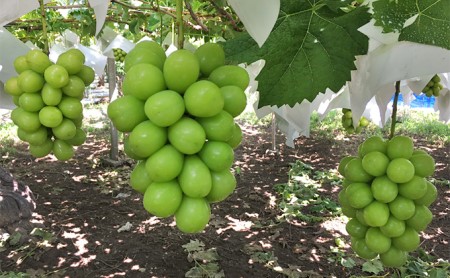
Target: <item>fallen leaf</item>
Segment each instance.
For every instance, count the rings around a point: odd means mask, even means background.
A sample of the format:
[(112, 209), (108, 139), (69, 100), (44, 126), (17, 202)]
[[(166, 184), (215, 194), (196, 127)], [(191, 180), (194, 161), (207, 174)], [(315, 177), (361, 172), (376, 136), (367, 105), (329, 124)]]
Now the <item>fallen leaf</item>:
[(126, 232), (130, 231), (133, 225), (129, 222), (126, 222), (126, 224), (122, 226), (117, 230), (119, 233), (122, 232)]
[(208, 262), (216, 261), (220, 259), (220, 257), (218, 254), (216, 249), (214, 248), (210, 248), (212, 249), (204, 250), (196, 251), (196, 252), (192, 254), (192, 258), (197, 261), (201, 261)]
[(190, 242), (186, 244), (182, 245), (182, 247), (186, 250), (184, 251), (191, 252), (200, 251), (204, 250), (205, 244), (202, 242), (196, 239), (197, 240), (190, 240)]
[(123, 199), (128, 197), (132, 195), (129, 193), (120, 193), (118, 194), (113, 198), (119, 198)]

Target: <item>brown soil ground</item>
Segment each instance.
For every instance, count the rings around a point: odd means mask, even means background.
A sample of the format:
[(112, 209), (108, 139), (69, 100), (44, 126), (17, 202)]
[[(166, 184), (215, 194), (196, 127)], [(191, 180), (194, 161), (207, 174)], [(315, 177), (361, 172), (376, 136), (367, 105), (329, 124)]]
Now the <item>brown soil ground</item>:
[[(336, 260), (336, 253), (331, 252), (331, 247), (336, 247), (335, 238), (340, 237), (349, 242), (342, 218), (314, 223), (277, 221), (280, 211), (274, 203), (279, 196), (272, 187), (276, 184), (287, 182), (290, 165), (298, 159), (321, 171), (336, 169), (341, 156), (355, 153), (356, 147), (362, 140), (363, 136), (356, 136), (348, 140), (329, 140), (314, 137), (297, 139), (295, 149), (278, 143), (278, 152), (272, 152), (271, 134), (268, 130), (246, 126), (244, 142), (236, 151), (235, 166), (239, 166), (241, 172), (237, 177), (237, 189), (228, 199), (212, 206), (212, 219), (204, 232), (192, 235), (184, 234), (177, 230), (172, 219), (160, 219), (153, 217), (143, 209), (141, 195), (133, 191), (128, 185), (128, 176), (134, 163), (123, 156), (123, 164), (113, 167), (104, 162), (109, 153), (108, 141), (89, 137), (85, 145), (78, 148), (75, 158), (67, 162), (60, 162), (50, 158), (34, 159), (26, 153), (25, 149), (10, 157), (2, 157), (0, 163), (20, 180), (31, 187), (38, 202), (33, 221), (41, 224), (43, 229), (53, 234), (49, 241), (44, 241), (39, 238), (16, 246), (9, 246), (0, 253), (0, 272), (16, 271), (27, 272), (39, 277), (184, 277), (186, 272), (195, 265), (195, 261), (188, 260), (188, 252), (181, 247), (194, 239), (205, 244), (205, 249), (216, 249), (218, 256), (218, 264), (225, 277), (285, 277), (279, 271), (292, 272), (291, 277), (348, 277), (352, 275), (370, 275), (361, 271), (362, 260), (356, 258), (348, 247), (342, 249), (344, 256), (353, 258), (358, 265), (351, 269), (344, 267)], [(435, 217), (422, 237), (421, 249), (436, 258), (449, 259), (450, 222), (449, 213), (450, 191), (448, 185), (438, 184), (439, 198), (431, 207)], [(450, 180), (450, 145), (438, 146), (418, 140), (415, 145), (425, 148), (436, 159), (437, 167), (434, 178), (441, 180)], [(321, 189), (322, 196), (337, 200), (338, 187), (326, 182)], [(133, 225), (129, 231), (117, 232), (128, 222)], [(282, 144), (284, 137), (277, 134), (277, 141)], [(118, 199), (119, 192), (130, 196)]]

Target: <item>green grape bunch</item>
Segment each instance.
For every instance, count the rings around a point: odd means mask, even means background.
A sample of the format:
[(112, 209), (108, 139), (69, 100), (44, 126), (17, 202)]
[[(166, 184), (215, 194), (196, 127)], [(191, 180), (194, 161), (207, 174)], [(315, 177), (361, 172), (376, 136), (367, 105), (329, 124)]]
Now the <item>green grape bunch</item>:
[(232, 194), (236, 186), (236, 180), (231, 168), (234, 161), (234, 150), (240, 145), (243, 135), (240, 127), (234, 119), (243, 112), (247, 103), (245, 92), (250, 80), (246, 70), (236, 65), (225, 65), (225, 52), (220, 44), (205, 43), (193, 52), (185, 49), (176, 50), (167, 57), (164, 50), (158, 43), (151, 41), (144, 41), (137, 44), (124, 58), (124, 77), (122, 85), (123, 96), (110, 103), (107, 112), (108, 116), (119, 131), (126, 133), (124, 137), (124, 151), (129, 157), (138, 161), (130, 176), (130, 186), (143, 195), (143, 208), (152, 215), (163, 218), (174, 217), (178, 229), (185, 233), (198, 233), (205, 229), (211, 216), (210, 205), (222, 201)]
[(376, 136), (367, 139), (359, 146), (357, 155), (344, 157), (338, 167), (338, 172), (344, 177), (343, 186), (338, 195), (343, 214), (350, 218), (346, 226), (346, 230), (351, 238), (351, 247), (357, 255), (365, 259), (370, 260), (379, 256), (382, 263), (388, 267), (400, 267), (406, 263), (408, 254), (418, 248), (420, 244), (420, 233), (426, 229), (433, 219), (429, 206), (437, 199), (437, 188), (427, 179), (435, 173), (435, 160), (425, 151), (414, 147), (413, 140), (406, 136), (396, 136), (389, 140)]
[(18, 107), (11, 112), (11, 119), (17, 127), (17, 134), (20, 139), (28, 143), (31, 155), (38, 158), (46, 156), (52, 152), (58, 160), (64, 161), (74, 157), (74, 146), (81, 146), (86, 141), (86, 132), (81, 128), (83, 119), (83, 107), (81, 101), (84, 96), (85, 88), (94, 81), (95, 73), (91, 67), (85, 65), (85, 56), (79, 49), (70, 49), (60, 55), (55, 63), (51, 62), (47, 54), (35, 48), (24, 55), (15, 58), (14, 67), (18, 75), (10, 78), (5, 84), (5, 92), (12, 96), (14, 104)]
[(355, 133), (361, 133), (363, 129), (369, 125), (369, 120), (363, 116), (361, 117), (357, 127), (353, 127), (352, 113), (351, 109), (343, 108), (342, 111), (343, 114), (341, 119), (342, 125), (346, 132), (350, 134)]
[(443, 88), (443, 85), (439, 82), (441, 81), (440, 77), (436, 74), (427, 84), (423, 89), (422, 92), (424, 92), (427, 97), (432, 97), (430, 96), (439, 97), (440, 93), (440, 92)]
[(128, 53), (123, 50), (124, 49), (118, 48), (113, 48), (113, 51), (114, 57), (117, 62), (121, 62), (123, 63), (127, 54)]

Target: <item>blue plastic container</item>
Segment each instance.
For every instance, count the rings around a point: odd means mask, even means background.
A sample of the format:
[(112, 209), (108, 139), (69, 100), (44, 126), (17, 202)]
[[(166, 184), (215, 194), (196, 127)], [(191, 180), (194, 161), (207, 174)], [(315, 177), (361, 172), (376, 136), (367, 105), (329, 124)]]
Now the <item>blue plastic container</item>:
[[(430, 97), (425, 96), (427, 95), (421, 94), (418, 96), (414, 95), (415, 97), (415, 99), (410, 103), (410, 107), (413, 108), (433, 108), (435, 103), (435, 98), (434, 96)], [(402, 93), (401, 95), (400, 93), (398, 101), (398, 105), (400, 106), (404, 105)], [(394, 98), (395, 97), (392, 97), (391, 102), (392, 103)]]

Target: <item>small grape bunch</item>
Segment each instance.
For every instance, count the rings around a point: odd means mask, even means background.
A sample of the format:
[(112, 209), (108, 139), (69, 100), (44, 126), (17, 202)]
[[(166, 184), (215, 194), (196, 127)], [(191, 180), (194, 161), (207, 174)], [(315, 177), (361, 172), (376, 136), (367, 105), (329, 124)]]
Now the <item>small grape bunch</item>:
[(350, 134), (355, 133), (361, 133), (362, 129), (368, 126), (369, 122), (369, 120), (363, 116), (364, 117), (361, 117), (357, 127), (353, 127), (352, 113), (351, 109), (343, 108), (342, 111), (343, 114), (342, 119), (342, 125), (346, 131), (346, 132)]
[(429, 97), (433, 96), (437, 97), (440, 95), (440, 91), (443, 89), (443, 85), (439, 82), (441, 81), (440, 77), (436, 74), (427, 84), (422, 91), (423, 92), (424, 92), (427, 97)]
[(118, 62), (124, 62), (125, 58), (127, 54), (128, 53), (123, 50), (124, 49), (118, 48), (113, 48), (113, 52), (115, 60)]
[(83, 115), (83, 106), (81, 101), (84, 97), (85, 89), (95, 80), (95, 73), (93, 69), (85, 64), (85, 55), (78, 49), (73, 48), (68, 50), (60, 55), (55, 64), (50, 60), (48, 55), (39, 49), (34, 49), (15, 59), (13, 64), (17, 74), (6, 81), (4, 88), (5, 92), (11, 96), (16, 107), (11, 113), (11, 119), (17, 127), (17, 136), (23, 141), (28, 143), (31, 155), (37, 158), (41, 158), (53, 153), (58, 160), (63, 161), (71, 159), (74, 155), (74, 146), (81, 146), (86, 140), (86, 132), (82, 129)]

